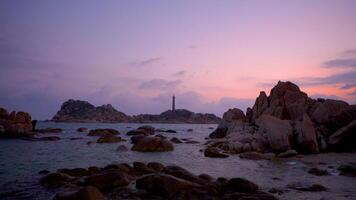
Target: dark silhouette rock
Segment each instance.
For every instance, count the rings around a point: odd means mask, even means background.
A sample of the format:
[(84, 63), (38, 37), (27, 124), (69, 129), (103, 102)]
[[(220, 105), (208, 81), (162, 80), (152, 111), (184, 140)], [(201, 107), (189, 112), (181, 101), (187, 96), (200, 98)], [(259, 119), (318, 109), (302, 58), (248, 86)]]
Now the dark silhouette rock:
[(235, 192), (250, 193), (254, 193), (258, 191), (259, 189), (259, 187), (255, 184), (250, 181), (247, 180), (242, 178), (233, 178), (229, 180), (227, 186), (228, 190), (234, 191)]
[(109, 104), (96, 107), (88, 102), (84, 101), (70, 99), (62, 104), (61, 109), (57, 113), (52, 119), (52, 121), (63, 122), (104, 122), (109, 123), (128, 122), (130, 119), (130, 117), (121, 112), (117, 111), (113, 106)]
[(85, 178), (85, 183), (96, 187), (99, 189), (109, 189), (117, 187), (123, 187), (127, 186), (130, 182), (131, 181), (131, 177), (127, 174), (123, 172), (120, 170), (108, 170), (104, 171), (99, 173), (100, 174), (95, 174)]
[(312, 168), (308, 170), (309, 175), (310, 174), (313, 174), (317, 176), (323, 176), (330, 175), (330, 174), (327, 170), (323, 170), (318, 168)]
[(356, 177), (356, 163), (347, 163), (349, 164), (344, 164), (339, 166), (338, 169), (340, 171), (340, 175), (354, 177)]
[(10, 113), (8, 113), (6, 109), (0, 107), (0, 137), (4, 137), (15, 138), (26, 136), (30, 136), (33, 128), (32, 123), (31, 117), (28, 113), (24, 112), (16, 112), (14, 111)]
[(51, 173), (47, 175), (42, 178), (41, 178), (40, 182), (43, 186), (48, 187), (58, 187), (67, 184), (71, 179), (71, 177), (65, 174), (56, 172), (58, 173)]
[(72, 176), (79, 177), (91, 175), (90, 171), (87, 170), (89, 169), (81, 168), (75, 168), (73, 169), (62, 169), (58, 170), (59, 173), (68, 174), (66, 175)]

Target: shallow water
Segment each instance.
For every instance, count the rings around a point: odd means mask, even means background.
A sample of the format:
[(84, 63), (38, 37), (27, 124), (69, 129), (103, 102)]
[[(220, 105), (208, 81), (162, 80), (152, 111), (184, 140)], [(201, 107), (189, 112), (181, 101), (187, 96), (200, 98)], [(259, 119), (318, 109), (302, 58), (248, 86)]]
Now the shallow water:
[[(208, 127), (216, 128), (216, 125), (196, 124), (150, 124), (156, 128), (177, 130), (177, 133), (159, 133), (167, 137), (188, 138), (201, 142), (197, 144), (174, 144), (175, 150), (171, 152), (153, 153), (143, 153), (130, 151), (117, 153), (116, 148), (123, 144), (130, 148), (129, 137), (125, 133), (144, 124), (113, 124), (95, 123), (91, 124), (39, 122), (38, 128), (56, 127), (64, 129), (63, 133), (43, 135), (55, 135), (62, 138), (58, 141), (35, 141), (13, 140), (0, 140), (0, 199), (47, 199), (54, 195), (55, 190), (46, 190), (37, 184), (40, 177), (37, 173), (42, 170), (54, 171), (60, 168), (67, 168), (97, 166), (104, 166), (111, 163), (131, 163), (135, 161), (149, 162), (154, 161), (166, 164), (175, 164), (183, 167), (196, 174), (206, 173), (215, 177), (244, 177), (259, 184), (264, 191), (273, 187), (284, 188), (286, 184), (295, 181), (310, 181), (321, 184), (332, 189), (326, 192), (312, 193), (299, 192), (291, 190), (278, 197), (282, 199), (318, 199), (322, 198), (329, 199), (356, 199), (356, 179), (347, 177), (338, 176), (336, 169), (333, 176), (318, 177), (305, 172), (311, 167), (317, 165), (316, 160), (321, 159), (336, 165), (335, 158), (337, 162), (355, 161), (355, 154), (336, 154), (331, 158), (325, 154), (314, 159), (291, 159), (278, 162), (242, 160), (237, 156), (231, 156), (227, 158), (207, 158), (199, 150), (204, 148), (205, 139), (212, 130)], [(89, 129), (104, 128), (113, 128), (121, 131), (121, 136), (129, 141), (113, 144), (99, 144), (95, 143), (87, 145), (88, 141), (96, 141), (97, 137), (90, 137), (75, 130), (80, 127), (85, 127)], [(75, 137), (83, 137), (78, 140), (69, 140)], [(193, 129), (193, 132), (187, 132), (187, 129)], [(278, 180), (274, 180), (277, 176)]]

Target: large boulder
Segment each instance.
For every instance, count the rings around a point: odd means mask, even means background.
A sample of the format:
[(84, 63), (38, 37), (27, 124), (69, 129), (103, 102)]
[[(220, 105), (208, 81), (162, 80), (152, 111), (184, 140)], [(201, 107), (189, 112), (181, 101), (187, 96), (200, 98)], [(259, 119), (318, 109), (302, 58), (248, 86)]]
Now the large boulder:
[(284, 152), (290, 149), (291, 149), (291, 145), (290, 141), (293, 136), (292, 129), (292, 127), (289, 120), (282, 120), (270, 115), (263, 115), (259, 117), (259, 118), (256, 122), (259, 127), (259, 134), (267, 135), (266, 136), (269, 142), (271, 150), (277, 153), (282, 152)]
[(236, 127), (240, 127), (244, 125), (247, 121), (247, 119), (243, 111), (237, 108), (232, 108), (234, 109), (230, 109), (223, 114), (223, 118), (219, 125), (218, 126), (209, 136), (211, 138), (222, 138), (226, 136), (228, 134), (234, 131)]
[(221, 152), (218, 148), (214, 147), (207, 147), (204, 152), (204, 154), (206, 157), (219, 158), (225, 158), (230, 156), (226, 154)]
[(309, 153), (318, 153), (319, 151), (317, 138), (316, 133), (313, 122), (312, 121), (308, 115), (309, 114), (303, 113), (303, 118), (299, 121), (297, 121), (295, 126), (295, 130), (297, 134), (297, 138), (299, 149), (300, 152)]
[(268, 102), (268, 98), (265, 92), (263, 91), (261, 91), (255, 102), (254, 106), (252, 108), (252, 115), (251, 122), (253, 122), (267, 109), (269, 104)]
[(106, 135), (104, 136), (100, 136), (102, 137), (98, 138), (97, 143), (117, 143), (122, 141), (126, 141), (120, 137), (113, 135)]
[(135, 142), (131, 150), (135, 151), (146, 152), (158, 152), (173, 151), (174, 147), (172, 143), (169, 141), (165, 139), (163, 139), (159, 137), (145, 137)]
[(2, 108), (0, 108), (0, 126), (2, 127), (0, 131), (0, 137), (10, 137), (14, 138), (18, 137), (27, 136), (31, 134), (32, 128), (32, 121), (31, 117), (28, 113), (24, 112), (16, 112), (14, 111), (10, 113), (8, 113), (6, 109)]
[(334, 100), (329, 99), (316, 102), (313, 106), (310, 111), (310, 115), (313, 121), (319, 124), (326, 124), (330, 121), (332, 117), (337, 115), (339, 114), (345, 109), (349, 106), (346, 102), (338, 100)]
[(122, 170), (118, 170), (112, 169), (114, 170), (108, 170), (88, 177), (84, 178), (85, 184), (89, 185), (94, 186), (100, 189), (109, 189), (119, 187), (123, 187), (127, 186), (130, 182), (131, 181), (131, 177), (127, 174), (126, 173), (121, 171)]

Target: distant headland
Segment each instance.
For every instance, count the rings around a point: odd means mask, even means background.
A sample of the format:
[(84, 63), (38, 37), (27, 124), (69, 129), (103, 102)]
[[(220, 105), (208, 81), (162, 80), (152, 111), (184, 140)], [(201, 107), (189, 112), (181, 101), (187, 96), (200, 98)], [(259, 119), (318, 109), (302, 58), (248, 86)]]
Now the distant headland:
[(110, 104), (108, 104), (96, 107), (87, 101), (77, 100), (70, 99), (63, 103), (60, 109), (56, 114), (51, 120), (55, 122), (84, 122), (89, 123), (93, 122), (110, 123), (180, 123), (203, 124), (218, 124), (222, 119), (213, 114), (205, 113), (195, 113), (191, 111), (184, 109), (176, 109), (175, 104), (175, 95), (172, 98), (172, 109), (163, 112), (159, 114), (142, 114), (131, 116), (117, 110)]

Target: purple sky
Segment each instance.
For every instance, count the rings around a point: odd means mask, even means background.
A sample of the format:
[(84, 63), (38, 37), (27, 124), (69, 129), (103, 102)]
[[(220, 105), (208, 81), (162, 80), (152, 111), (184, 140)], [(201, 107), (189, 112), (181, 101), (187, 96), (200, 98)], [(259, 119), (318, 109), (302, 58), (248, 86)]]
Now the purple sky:
[(159, 113), (170, 108), (171, 95), (176, 94), (177, 108), (186, 108), (198, 112), (210, 112), (220, 115), (230, 107), (238, 107), (244, 109), (252, 105), (260, 90), (268, 91), (279, 80), (292, 80), (313, 97), (328, 97), (342, 99), (351, 103), (356, 103), (356, 1), (351, 0), (261, 1), (217, 1), (213, 0), (189, 1), (134, 1), (78, 1), (1, 0), (0, 8), (0, 105), (10, 110), (22, 110), (30, 112), (35, 118), (44, 119), (52, 117), (59, 108), (62, 102), (70, 98), (87, 100), (96, 105), (109, 103), (127, 114), (150, 113)]

